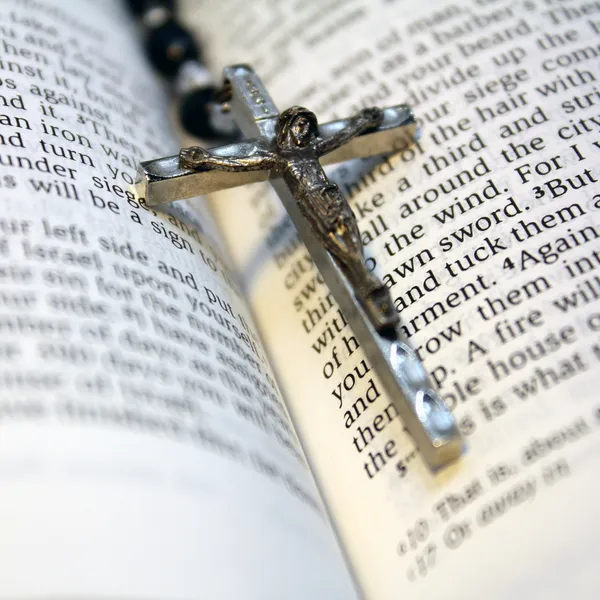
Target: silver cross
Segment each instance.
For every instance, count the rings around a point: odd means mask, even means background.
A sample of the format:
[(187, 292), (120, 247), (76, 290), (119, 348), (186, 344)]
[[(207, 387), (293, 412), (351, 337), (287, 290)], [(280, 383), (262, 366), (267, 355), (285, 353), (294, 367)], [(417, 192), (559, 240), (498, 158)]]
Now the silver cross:
[(388, 289), (366, 269), (356, 220), (339, 189), (327, 179), (321, 165), (350, 159), (387, 153), (407, 147), (415, 139), (416, 123), (409, 107), (402, 105), (384, 109), (366, 109), (353, 118), (330, 122), (319, 126), (315, 115), (303, 107), (293, 107), (280, 114), (259, 78), (248, 65), (238, 65), (225, 68), (225, 91), (223, 95), (244, 135), (251, 139), (207, 150), (197, 147), (182, 150), (179, 155), (145, 162), (140, 165), (137, 190), (149, 206), (270, 179), (305, 245), (389, 395), (394, 401), (400, 416), (429, 467), (435, 470), (460, 456), (463, 442), (451, 412), (432, 388), (425, 370), (417, 356), (401, 339), (397, 326), (398, 320)]

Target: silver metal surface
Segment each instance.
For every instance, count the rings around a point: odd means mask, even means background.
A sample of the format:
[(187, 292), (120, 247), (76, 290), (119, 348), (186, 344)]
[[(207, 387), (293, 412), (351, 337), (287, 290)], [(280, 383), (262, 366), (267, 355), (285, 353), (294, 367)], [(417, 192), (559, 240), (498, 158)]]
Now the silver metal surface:
[(390, 399), (394, 403), (405, 426), (413, 438), (420, 453), (430, 469), (436, 470), (459, 458), (463, 449), (463, 441), (451, 412), (433, 389), (423, 366), (416, 354), (401, 338), (398, 329), (384, 336), (375, 329), (359, 303), (355, 301), (353, 291), (345, 275), (312, 231), (307, 221), (302, 217), (293, 197), (281, 179), (277, 179), (272, 182), (311, 256), (315, 262), (352, 330), (377, 374)]
[[(197, 171), (180, 167), (178, 155), (141, 162), (138, 169), (138, 194), (145, 199), (148, 206), (153, 206), (176, 199), (184, 199), (246, 184), (266, 181), (271, 178), (269, 171), (226, 172), (207, 169), (200, 178)], [(417, 128), (412, 112), (406, 104), (383, 109), (384, 118), (377, 130), (360, 134), (345, 145), (334, 151), (321, 157), (320, 161), (323, 166), (346, 160), (384, 154), (407, 148), (412, 144)], [(263, 149), (267, 151), (268, 147), (260, 138), (211, 148), (210, 153), (216, 156), (231, 157), (243, 155)], [(319, 125), (319, 137), (325, 139), (347, 126), (349, 119), (343, 119)]]
[(139, 193), (151, 205), (254, 182), (270, 179), (319, 270), (391, 399), (395, 402), (399, 414), (429, 467), (436, 469), (459, 457), (462, 451), (463, 443), (452, 414), (432, 388), (424, 368), (416, 355), (401, 339), (397, 325), (398, 317), (386, 287), (371, 275), (365, 267), (356, 223), (345, 200), (334, 185), (328, 182), (319, 162), (326, 164), (341, 160), (392, 152), (409, 146), (416, 133), (416, 123), (409, 108), (402, 105), (386, 109), (366, 109), (353, 118), (332, 122), (317, 128), (316, 116), (305, 108), (293, 107), (280, 114), (260, 80), (249, 66), (239, 65), (225, 69), (226, 84), (223, 96), (243, 133), (256, 138), (207, 150), (197, 147), (182, 150), (179, 156), (142, 163), (139, 170)]

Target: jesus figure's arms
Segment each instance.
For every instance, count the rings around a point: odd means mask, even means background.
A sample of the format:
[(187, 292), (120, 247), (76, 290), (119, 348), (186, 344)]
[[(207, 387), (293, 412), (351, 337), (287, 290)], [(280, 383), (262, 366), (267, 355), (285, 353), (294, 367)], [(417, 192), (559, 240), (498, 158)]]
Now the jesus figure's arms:
[(335, 150), (366, 130), (370, 128), (378, 126), (383, 120), (383, 111), (378, 108), (374, 107), (364, 109), (355, 116), (349, 119), (348, 125), (339, 131), (327, 138), (319, 141), (316, 146), (317, 155), (321, 156)]
[(196, 170), (200, 169), (230, 171), (237, 172), (274, 169), (277, 166), (278, 158), (276, 154), (264, 151), (257, 151), (245, 156), (219, 156), (211, 154), (204, 148), (197, 146), (182, 149), (179, 154), (179, 162), (181, 167)]

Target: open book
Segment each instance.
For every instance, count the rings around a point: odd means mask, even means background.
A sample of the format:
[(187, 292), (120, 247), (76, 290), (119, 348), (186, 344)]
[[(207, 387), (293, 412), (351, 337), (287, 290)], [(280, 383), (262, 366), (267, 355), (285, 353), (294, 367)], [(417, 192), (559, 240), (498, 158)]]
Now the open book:
[(3, 0), (0, 13), (0, 461), (0, 598), (118, 598), (260, 600), (443, 598), (597, 598), (600, 587), (595, 571), (600, 543), (598, 430), (600, 423), (600, 7), (596, 2), (537, 0), (408, 3), (360, 0), (276, 3), (265, 0), (185, 3), (184, 18), (198, 32), (215, 75), (225, 64), (248, 62), (259, 72), (280, 107), (304, 104), (324, 120), (348, 116), (367, 106), (410, 103), (423, 125), (423, 137), (413, 147), (393, 156), (339, 165), (329, 172), (349, 198), (359, 221), (366, 253), (392, 293), (407, 340), (419, 353), (468, 441), (464, 458), (437, 475), (428, 472), (364, 356), (268, 184), (258, 184), (151, 210), (132, 192), (137, 162), (175, 153), (186, 141), (169, 124), (168, 96), (143, 57), (138, 31), (118, 1)]

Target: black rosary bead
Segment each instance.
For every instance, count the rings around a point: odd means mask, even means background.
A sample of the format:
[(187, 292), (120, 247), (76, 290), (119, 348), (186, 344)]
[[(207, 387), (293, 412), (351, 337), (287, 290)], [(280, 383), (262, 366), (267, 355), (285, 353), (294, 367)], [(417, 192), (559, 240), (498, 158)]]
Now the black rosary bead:
[(146, 47), (149, 58), (152, 64), (162, 75), (170, 77), (175, 76), (183, 63), (192, 60), (199, 60), (200, 53), (193, 37), (186, 29), (174, 21), (170, 20), (165, 23), (149, 31), (146, 41)]
[(192, 135), (209, 140), (223, 140), (224, 136), (222, 132), (218, 130), (213, 126), (209, 107), (210, 103), (214, 101), (214, 97), (216, 90), (213, 86), (208, 87), (193, 89), (182, 97), (180, 104), (180, 121), (183, 128)]
[(154, 8), (165, 8), (172, 16), (175, 12), (176, 8), (176, 0), (126, 0), (126, 4), (133, 15), (139, 18), (143, 16), (145, 13)]
[(182, 95), (179, 108), (179, 118), (184, 129), (192, 135), (206, 139), (223, 141), (236, 139), (239, 132), (230, 119), (224, 118), (222, 114), (211, 109), (211, 105), (214, 101), (215, 89), (210, 83), (210, 74), (200, 62), (201, 52), (192, 35), (176, 21), (176, 0), (126, 0), (127, 6), (140, 22), (146, 32), (145, 47), (150, 63), (161, 74), (173, 80), (175, 90)]

